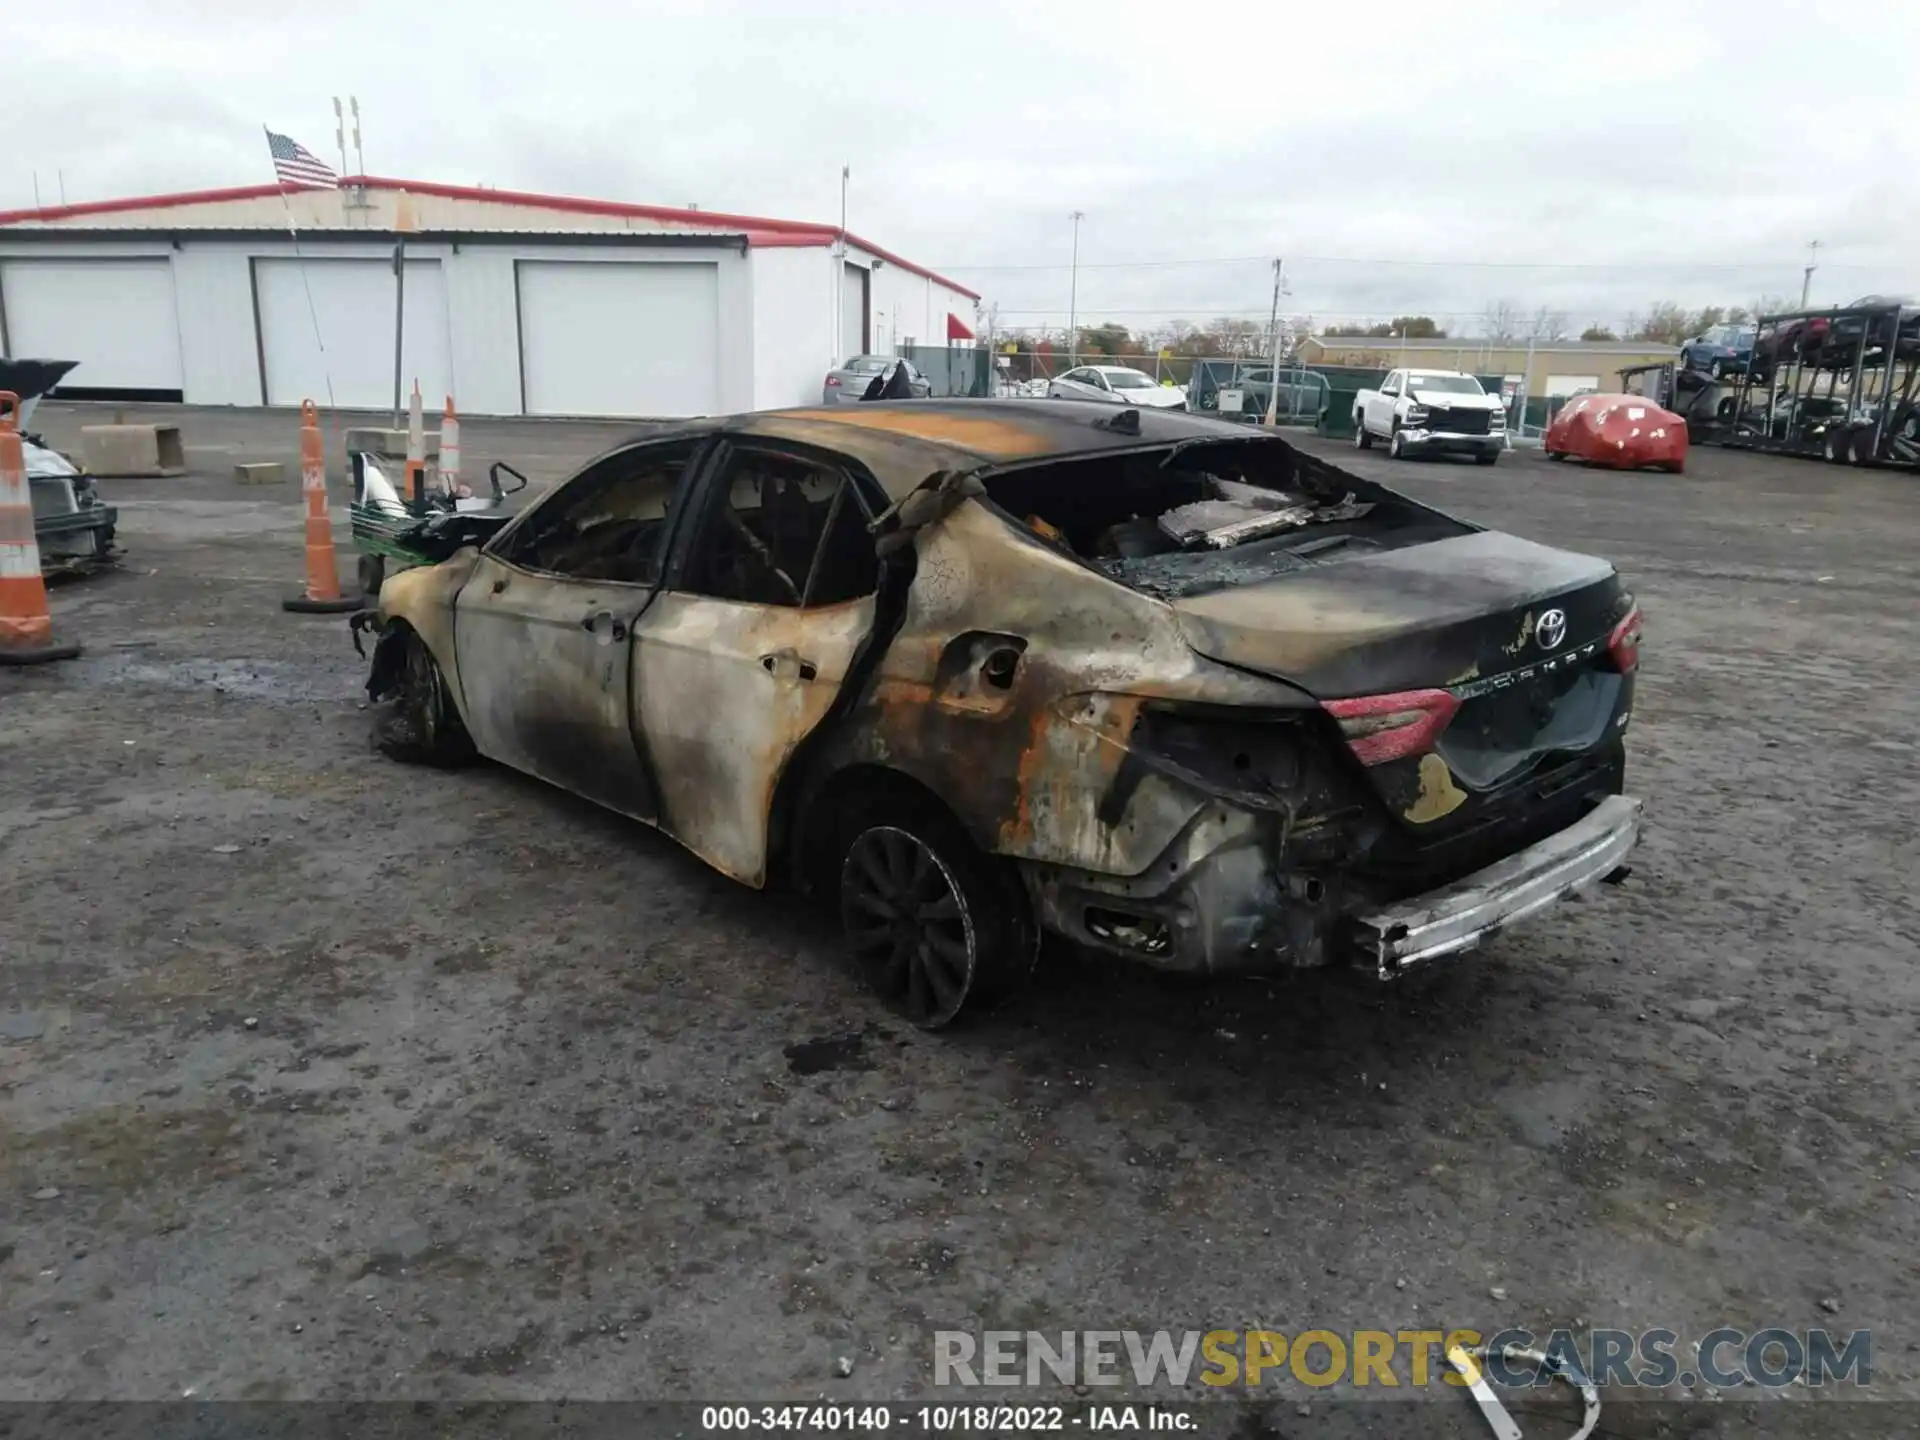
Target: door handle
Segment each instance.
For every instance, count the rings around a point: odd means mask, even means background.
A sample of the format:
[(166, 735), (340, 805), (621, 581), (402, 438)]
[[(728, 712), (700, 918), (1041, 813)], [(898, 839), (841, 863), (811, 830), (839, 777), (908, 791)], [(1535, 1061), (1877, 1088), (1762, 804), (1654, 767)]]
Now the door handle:
[(609, 610), (602, 609), (591, 613), (581, 621), (581, 628), (596, 637), (605, 636), (610, 643), (624, 640), (629, 632), (626, 623)]
[(760, 656), (760, 663), (767, 672), (778, 678), (790, 678), (796, 676), (803, 681), (812, 681), (817, 676), (817, 666), (811, 661), (799, 656), (790, 648)]

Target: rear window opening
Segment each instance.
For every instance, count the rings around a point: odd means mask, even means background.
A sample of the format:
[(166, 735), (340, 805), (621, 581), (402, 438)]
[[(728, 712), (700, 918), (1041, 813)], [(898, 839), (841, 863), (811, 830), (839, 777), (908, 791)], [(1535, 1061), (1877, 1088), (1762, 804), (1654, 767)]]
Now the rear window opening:
[(1192, 595), (1350, 556), (1467, 533), (1470, 528), (1399, 495), (1264, 437), (1197, 443), (1059, 461), (999, 472), (982, 480), (988, 496), (1014, 523), (1119, 582), (1166, 599)]

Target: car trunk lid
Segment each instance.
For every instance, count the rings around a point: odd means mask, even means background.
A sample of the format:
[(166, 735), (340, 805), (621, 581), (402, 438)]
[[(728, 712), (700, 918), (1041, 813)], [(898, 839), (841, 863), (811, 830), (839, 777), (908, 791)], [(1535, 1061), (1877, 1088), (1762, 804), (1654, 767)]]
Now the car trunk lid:
[(1402, 823), (1435, 835), (1486, 818), (1544, 765), (1607, 748), (1624, 722), (1632, 691), (1612, 643), (1633, 602), (1607, 562), (1484, 530), (1391, 550), (1357, 553), (1262, 581), (1185, 596), (1171, 601), (1190, 646), (1208, 658), (1286, 679), (1312, 692), (1332, 714), (1391, 811)]

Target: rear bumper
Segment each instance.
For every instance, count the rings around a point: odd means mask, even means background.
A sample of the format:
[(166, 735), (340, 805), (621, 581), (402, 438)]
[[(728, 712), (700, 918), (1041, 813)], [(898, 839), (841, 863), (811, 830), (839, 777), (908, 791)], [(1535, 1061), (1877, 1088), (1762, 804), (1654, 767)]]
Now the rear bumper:
[(1573, 825), (1509, 857), (1442, 888), (1412, 899), (1349, 918), (1349, 943), (1356, 957), (1386, 980), (1414, 965), (1475, 947), (1568, 894), (1600, 880), (1618, 868), (1638, 838), (1643, 803), (1633, 797), (1613, 795)]

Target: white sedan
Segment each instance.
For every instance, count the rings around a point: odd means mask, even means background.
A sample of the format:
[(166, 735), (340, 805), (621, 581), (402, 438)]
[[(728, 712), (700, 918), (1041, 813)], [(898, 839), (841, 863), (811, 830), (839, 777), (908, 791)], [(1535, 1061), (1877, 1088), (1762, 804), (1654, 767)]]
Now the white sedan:
[(1187, 396), (1183, 388), (1156, 383), (1152, 377), (1137, 369), (1114, 366), (1081, 366), (1054, 378), (1047, 386), (1047, 398), (1103, 401), (1174, 410), (1186, 410)]

